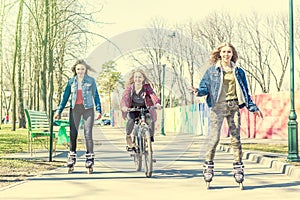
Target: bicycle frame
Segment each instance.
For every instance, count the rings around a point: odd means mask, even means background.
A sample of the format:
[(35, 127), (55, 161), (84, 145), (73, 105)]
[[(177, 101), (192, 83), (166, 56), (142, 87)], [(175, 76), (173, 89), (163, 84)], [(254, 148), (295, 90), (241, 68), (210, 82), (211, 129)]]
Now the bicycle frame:
[(146, 122), (145, 115), (146, 109), (142, 108), (141, 110), (140, 108), (140, 118), (136, 119), (135, 121), (134, 134), (134, 138), (137, 138), (137, 144), (139, 148), (138, 148), (141, 153), (144, 153), (145, 149), (143, 140), (145, 140), (147, 138), (146, 133), (147, 131), (149, 134), (149, 126)]
[[(136, 167), (137, 171), (140, 171), (142, 166), (142, 160), (144, 160), (144, 165), (146, 177), (151, 177), (152, 175), (153, 162), (152, 155), (152, 144), (150, 136), (149, 127), (149, 126), (146, 122), (146, 111), (150, 109), (146, 108), (130, 108), (129, 112), (139, 111), (141, 113), (140, 114), (139, 118), (135, 119), (134, 130), (134, 138), (133, 143), (135, 143), (134, 158), (134, 162), (136, 163)], [(144, 156), (144, 159), (141, 158)]]

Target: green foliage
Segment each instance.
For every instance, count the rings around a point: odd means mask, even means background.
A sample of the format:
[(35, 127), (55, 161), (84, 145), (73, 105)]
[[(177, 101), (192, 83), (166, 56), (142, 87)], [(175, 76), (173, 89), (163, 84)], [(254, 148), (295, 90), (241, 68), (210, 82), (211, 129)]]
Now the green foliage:
[(102, 94), (108, 94), (110, 97), (110, 95), (116, 88), (118, 84), (124, 84), (121, 79), (121, 73), (116, 70), (116, 63), (113, 61), (107, 61), (109, 62), (104, 63), (102, 67), (102, 70), (97, 80), (97, 82), (100, 88), (99, 89), (99, 93)]

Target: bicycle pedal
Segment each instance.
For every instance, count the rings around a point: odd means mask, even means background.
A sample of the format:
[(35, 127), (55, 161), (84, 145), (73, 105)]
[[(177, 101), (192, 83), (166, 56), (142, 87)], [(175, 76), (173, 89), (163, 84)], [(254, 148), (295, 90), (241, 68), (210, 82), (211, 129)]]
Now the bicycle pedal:
[(126, 146), (126, 150), (130, 152), (135, 151), (137, 149), (134, 147), (130, 147)]
[(134, 157), (135, 155), (135, 153), (131, 153), (130, 156), (130, 157)]

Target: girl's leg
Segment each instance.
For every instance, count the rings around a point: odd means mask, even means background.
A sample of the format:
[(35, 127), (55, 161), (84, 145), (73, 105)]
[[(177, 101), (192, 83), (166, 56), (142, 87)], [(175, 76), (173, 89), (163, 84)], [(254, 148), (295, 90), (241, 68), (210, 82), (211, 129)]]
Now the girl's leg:
[(84, 134), (86, 145), (86, 152), (87, 154), (94, 153), (93, 132), (92, 134), (94, 122), (94, 109), (92, 108), (89, 109), (85, 109), (83, 113), (84, 127)]
[(132, 147), (133, 149), (134, 143), (133, 145), (131, 134), (133, 130), (135, 121), (135, 117), (136, 119), (139, 115), (139, 113), (137, 112), (129, 112), (127, 116), (126, 133), (126, 141), (128, 148), (129, 146), (129, 151)]
[(240, 137), (240, 128), (241, 122), (239, 109), (238, 105), (236, 105), (228, 109), (230, 109), (230, 115), (226, 117), (227, 119), (228, 124), (231, 136), (231, 144), (233, 149), (234, 161), (239, 163), (242, 162), (242, 149)]
[(146, 122), (149, 126), (149, 130), (151, 138), (151, 141), (154, 142), (154, 129), (155, 131), (154, 126), (154, 121), (152, 116), (151, 113), (146, 113)]
[(242, 160), (242, 149), (240, 137), (240, 124), (241, 126), (240, 114), (238, 105), (234, 105), (234, 106), (229, 107), (230, 113), (227, 117), (229, 128), (231, 135), (231, 144), (233, 148), (233, 157), (234, 155), (233, 169), (235, 181), (240, 184), (244, 181), (244, 166)]
[(82, 109), (80, 105), (75, 105), (74, 109), (71, 108), (70, 111), (69, 115), (70, 129), (70, 152), (74, 152), (76, 153), (77, 144), (78, 130), (79, 124), (81, 117), (82, 113)]
[(221, 129), (224, 119), (224, 115), (226, 112), (226, 107), (224, 107), (224, 103), (218, 103), (211, 109), (210, 114), (210, 129), (208, 137), (208, 143), (206, 157), (205, 161), (207, 162), (211, 162), (214, 160), (216, 148), (219, 142), (220, 138), (220, 133)]
[(130, 135), (132, 133), (134, 126), (134, 121), (136, 117), (136, 114), (134, 112), (130, 112), (127, 114), (127, 118), (126, 131), (126, 135)]

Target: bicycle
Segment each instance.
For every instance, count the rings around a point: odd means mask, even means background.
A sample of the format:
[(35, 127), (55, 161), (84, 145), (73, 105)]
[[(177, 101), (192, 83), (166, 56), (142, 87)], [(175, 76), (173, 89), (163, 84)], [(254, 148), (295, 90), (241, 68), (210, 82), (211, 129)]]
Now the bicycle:
[[(136, 112), (136, 111), (140, 112), (140, 114), (139, 118), (136, 118), (135, 121), (133, 132), (134, 138), (133, 136), (133, 141), (134, 147), (131, 152), (133, 153), (131, 155), (134, 159), (134, 161), (136, 168), (137, 171), (141, 171), (142, 165), (143, 160), (144, 162), (144, 167), (145, 173), (147, 178), (150, 178), (152, 176), (153, 168), (153, 162), (156, 162), (153, 158), (153, 151), (152, 147), (151, 136), (149, 130), (149, 126), (146, 122), (146, 112), (150, 110), (151, 109), (156, 109), (156, 107), (152, 107), (150, 108), (130, 108), (129, 107), (128, 112)], [(144, 160), (143, 158), (144, 155)]]

